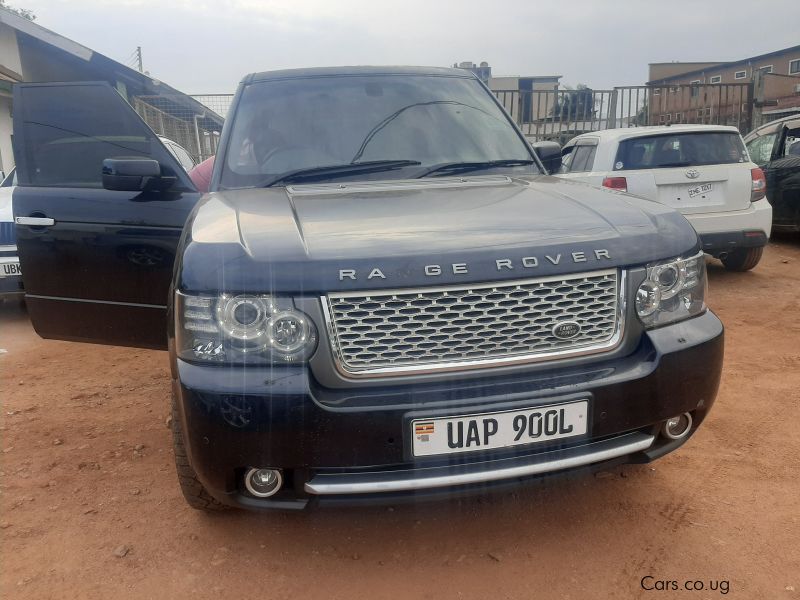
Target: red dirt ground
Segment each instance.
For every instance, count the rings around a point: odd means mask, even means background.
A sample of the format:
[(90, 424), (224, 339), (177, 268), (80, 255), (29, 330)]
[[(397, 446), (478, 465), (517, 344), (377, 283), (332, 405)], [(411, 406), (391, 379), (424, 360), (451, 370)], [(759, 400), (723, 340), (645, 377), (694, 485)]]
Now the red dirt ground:
[[(176, 482), (167, 427), (169, 377), (166, 353), (40, 340), (15, 304), (0, 305), (0, 388), (2, 415), (0, 422), (0, 597), (5, 598), (373, 598), (575, 598), (715, 598), (726, 594), (708, 589), (712, 582), (727, 581), (731, 598), (800, 598), (800, 283), (800, 238), (787, 235), (768, 247), (763, 263), (748, 274), (725, 273), (715, 261), (710, 265), (710, 304), (727, 326), (725, 370), (717, 403), (703, 427), (684, 448), (651, 465), (624, 467), (602, 475), (549, 483), (510, 494), (442, 503), (354, 510), (327, 509), (303, 514), (230, 513), (208, 516), (186, 507)], [(658, 580), (703, 581), (705, 591), (645, 591), (640, 582), (646, 575)], [(122, 545), (129, 550), (122, 558), (113, 553)]]

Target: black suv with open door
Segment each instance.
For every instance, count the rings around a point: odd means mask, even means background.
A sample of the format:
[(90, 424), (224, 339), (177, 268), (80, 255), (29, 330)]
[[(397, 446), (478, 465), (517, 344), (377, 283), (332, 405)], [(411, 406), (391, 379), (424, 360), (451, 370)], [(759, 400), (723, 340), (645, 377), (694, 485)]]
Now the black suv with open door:
[(773, 208), (773, 226), (775, 230), (800, 231), (800, 116), (795, 115), (766, 124), (750, 133), (744, 138), (750, 157), (764, 172), (766, 180), (766, 191), (768, 199)]
[(299, 508), (315, 503), (395, 501), (469, 492), (527, 481), (545, 474), (652, 460), (682, 445), (706, 416), (716, 397), (723, 356), (723, 325), (705, 306), (706, 267), (694, 228), (675, 210), (625, 194), (547, 177), (543, 165), (561, 159), (557, 148), (545, 144), (534, 151), (488, 89), (470, 73), (459, 69), (361, 68), (276, 71), (247, 76), (240, 85), (220, 141), (210, 192), (200, 199), (186, 173), (114, 88), (102, 83), (15, 85), (15, 144), (19, 185), (13, 194), (17, 237), (31, 319), (39, 335), (50, 338), (169, 349), (172, 374), (175, 454), (182, 491), (193, 507)]

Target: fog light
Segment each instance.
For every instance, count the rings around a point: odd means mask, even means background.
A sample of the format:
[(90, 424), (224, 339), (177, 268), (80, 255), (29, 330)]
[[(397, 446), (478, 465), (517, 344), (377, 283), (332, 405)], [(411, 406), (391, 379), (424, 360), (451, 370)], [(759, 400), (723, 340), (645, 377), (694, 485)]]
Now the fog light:
[(662, 434), (666, 437), (673, 440), (681, 439), (689, 433), (692, 423), (692, 418), (690, 413), (684, 413), (684, 414), (668, 419), (664, 424), (662, 428)]
[(261, 498), (266, 498), (271, 496), (278, 492), (282, 486), (283, 480), (280, 470), (274, 469), (260, 469), (252, 468), (247, 471), (244, 480), (246, 489), (254, 496)]

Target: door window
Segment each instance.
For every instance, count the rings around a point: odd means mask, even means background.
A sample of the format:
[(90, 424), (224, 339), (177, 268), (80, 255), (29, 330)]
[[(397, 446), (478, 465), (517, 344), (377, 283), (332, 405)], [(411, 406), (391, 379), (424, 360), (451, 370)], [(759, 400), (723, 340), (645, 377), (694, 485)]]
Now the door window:
[(780, 147), (778, 149), (779, 158), (790, 156), (800, 156), (800, 127), (797, 127), (797, 122), (792, 122), (787, 125), (784, 137)]
[(26, 143), (22, 150), (17, 170), (21, 186), (37, 186), (102, 188), (102, 161), (108, 158), (153, 158), (159, 161), (166, 175), (176, 175), (177, 162), (156, 139), (155, 133), (144, 125), (133, 111), (108, 110), (110, 95), (119, 94), (111, 86), (97, 84), (65, 85), (60, 87), (56, 103), (51, 88), (33, 85), (21, 89), (22, 123)]
[(592, 170), (596, 149), (596, 145), (581, 145), (576, 147), (573, 160), (570, 168), (570, 172), (586, 172)]
[(748, 142), (747, 149), (753, 162), (759, 165), (766, 165), (770, 160), (777, 133), (773, 132), (758, 137)]
[(571, 163), (574, 157), (575, 146), (570, 146), (562, 149), (562, 156), (560, 173), (569, 173), (570, 169)]

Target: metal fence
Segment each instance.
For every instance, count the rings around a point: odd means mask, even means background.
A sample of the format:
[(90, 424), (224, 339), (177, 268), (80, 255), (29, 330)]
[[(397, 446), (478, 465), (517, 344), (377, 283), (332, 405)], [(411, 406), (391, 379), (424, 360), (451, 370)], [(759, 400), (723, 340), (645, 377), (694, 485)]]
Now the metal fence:
[(653, 86), (649, 111), (649, 124), (692, 123), (730, 125), (737, 127), (744, 134), (750, 130), (752, 119), (753, 98), (752, 85), (748, 83), (736, 84), (723, 84), (686, 84), (666, 86)]
[(226, 118), (232, 102), (234, 94), (203, 94), (199, 95), (192, 95), (191, 97), (203, 104), (222, 117)]
[(608, 90), (594, 90), (589, 88), (522, 91), (516, 90), (494, 90), (495, 96), (531, 141), (553, 140), (562, 144), (579, 134), (603, 129), (684, 123), (723, 124), (736, 126), (743, 134), (750, 130), (753, 102), (752, 85), (746, 84), (693, 84), (669, 86), (634, 86), (618, 87)]
[[(517, 90), (493, 90), (499, 101), (531, 141), (553, 140), (563, 144), (579, 134), (606, 129), (684, 123), (721, 124), (736, 126), (743, 134), (748, 132), (753, 124), (753, 83), (735, 84), (687, 84), (663, 86), (627, 86), (604, 90), (585, 88), (523, 91)], [(216, 152), (223, 121), (229, 110), (234, 94), (204, 94), (191, 96), (193, 106), (177, 103), (164, 96), (140, 96), (133, 99), (134, 108), (158, 134), (173, 140), (185, 148), (198, 163)]]
[(188, 106), (183, 99), (164, 96), (138, 96), (133, 98), (132, 105), (141, 118), (159, 135), (174, 141), (187, 150), (197, 164), (215, 154), (219, 141), (223, 120), (215, 111), (206, 110), (197, 103), (193, 102)]

